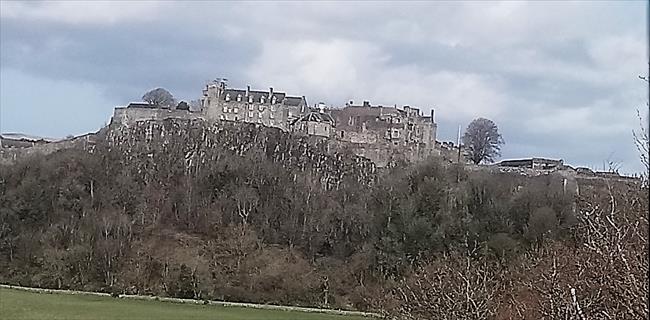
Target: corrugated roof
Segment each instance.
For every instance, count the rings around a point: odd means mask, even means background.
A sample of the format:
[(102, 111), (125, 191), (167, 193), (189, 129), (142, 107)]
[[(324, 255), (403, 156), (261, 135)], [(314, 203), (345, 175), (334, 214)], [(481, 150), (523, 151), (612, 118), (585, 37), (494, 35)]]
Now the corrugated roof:
[(31, 135), (20, 133), (2, 133), (0, 136), (3, 139), (19, 141), (40, 141), (53, 142), (58, 141), (61, 139), (50, 138)]

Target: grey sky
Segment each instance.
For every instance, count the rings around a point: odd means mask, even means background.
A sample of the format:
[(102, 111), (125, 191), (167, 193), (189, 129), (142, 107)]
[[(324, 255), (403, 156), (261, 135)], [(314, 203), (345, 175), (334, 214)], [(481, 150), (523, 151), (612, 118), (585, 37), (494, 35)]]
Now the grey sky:
[(387, 105), (414, 105), (426, 111), (435, 108), (441, 140), (454, 140), (458, 125), (480, 116), (489, 117), (498, 124), (506, 141), (502, 158), (533, 156), (561, 158), (572, 165), (600, 167), (605, 159), (621, 162), (626, 173), (641, 170), (630, 132), (638, 126), (635, 109), (644, 107), (648, 89), (636, 76), (648, 74), (645, 1), (626, 2), (422, 2), (277, 2), (234, 3), (218, 2), (19, 2), (1, 1), (0, 6), (0, 130), (57, 137), (94, 131), (109, 120), (113, 107), (137, 100), (147, 90), (160, 86), (168, 89), (179, 99), (197, 99), (206, 80), (227, 76), (232, 86), (272, 87), (292, 94), (305, 95), (310, 103), (321, 101), (336, 106), (350, 100), (364, 100)]

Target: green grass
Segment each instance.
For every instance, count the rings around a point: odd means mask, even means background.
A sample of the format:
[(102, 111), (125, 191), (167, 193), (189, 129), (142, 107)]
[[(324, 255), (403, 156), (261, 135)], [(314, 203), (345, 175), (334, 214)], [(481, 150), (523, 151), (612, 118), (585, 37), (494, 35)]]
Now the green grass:
[(303, 320), (357, 320), (370, 318), (292, 311), (268, 310), (208, 305), (201, 305), (181, 304), (169, 302), (134, 300), (87, 295), (52, 294), (28, 292), (19, 290), (0, 288), (0, 320), (16, 320), (20, 319), (29, 320), (59, 319), (72, 320), (133, 320), (137, 319), (176, 320), (183, 319), (200, 320), (204, 319), (217, 320), (259, 319), (280, 320), (298, 319)]

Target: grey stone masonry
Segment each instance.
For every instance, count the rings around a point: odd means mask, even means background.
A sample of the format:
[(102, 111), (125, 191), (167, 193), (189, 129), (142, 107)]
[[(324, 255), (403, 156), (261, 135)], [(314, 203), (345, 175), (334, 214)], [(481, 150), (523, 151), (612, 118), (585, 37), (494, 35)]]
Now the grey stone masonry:
[(207, 120), (212, 121), (223, 120), (228, 121), (254, 123), (289, 131), (289, 124), (306, 112), (307, 104), (305, 97), (289, 96), (282, 92), (274, 92), (273, 87), (266, 91), (251, 90), (249, 85), (246, 89), (239, 89), (227, 88), (225, 82), (213, 82), (206, 85), (201, 102), (202, 112)]

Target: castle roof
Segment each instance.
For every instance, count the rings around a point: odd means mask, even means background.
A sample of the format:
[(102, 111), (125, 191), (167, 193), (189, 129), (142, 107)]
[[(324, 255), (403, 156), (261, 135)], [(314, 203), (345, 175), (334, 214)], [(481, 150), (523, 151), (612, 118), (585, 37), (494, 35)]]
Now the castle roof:
[(147, 102), (130, 102), (127, 108), (160, 108), (160, 106)]
[(303, 101), (303, 97), (289, 96), (287, 96), (286, 99), (285, 104), (291, 106), (297, 106), (301, 105), (302, 101)]
[(262, 103), (262, 98), (264, 98), (264, 102), (269, 102), (269, 99), (275, 98), (277, 103), (283, 103), (290, 106), (297, 106), (301, 105), (302, 97), (287, 96), (285, 92), (273, 92), (272, 97), (270, 91), (266, 91), (252, 90), (248, 91), (248, 96), (246, 95), (247, 91), (242, 89), (231, 89), (229, 88), (224, 90), (224, 94), (222, 98), (224, 100), (226, 99), (226, 95), (229, 95), (231, 100), (236, 99), (238, 95), (241, 95), (243, 101), (248, 101), (248, 97), (252, 97), (252, 101), (256, 103)]
[(319, 122), (323, 123), (327, 122), (333, 125), (334, 125), (335, 122), (333, 118), (328, 114), (315, 111), (310, 111), (310, 112), (293, 121), (291, 124), (295, 124), (297, 122), (302, 121)]

